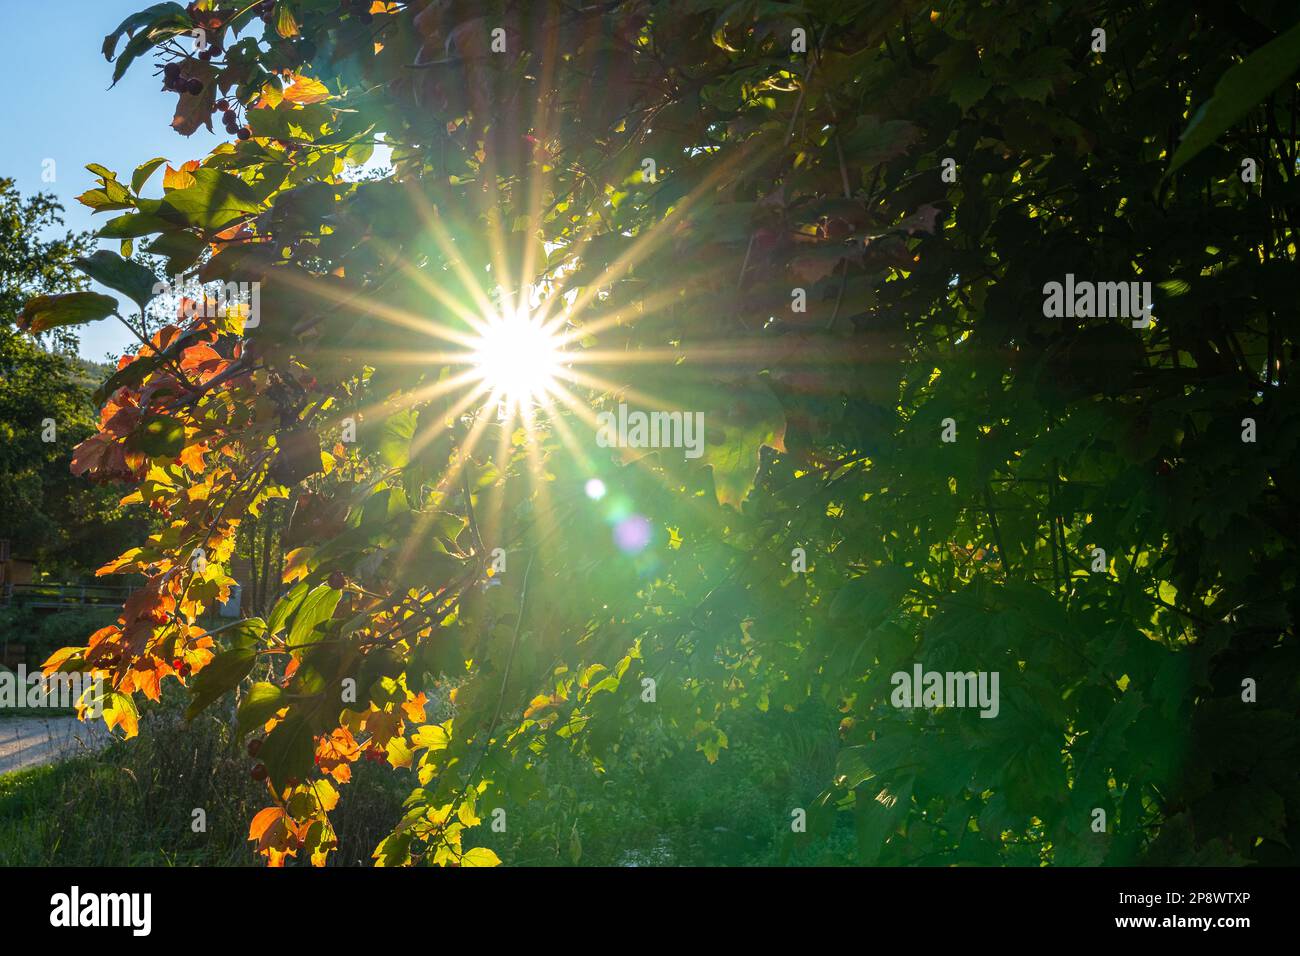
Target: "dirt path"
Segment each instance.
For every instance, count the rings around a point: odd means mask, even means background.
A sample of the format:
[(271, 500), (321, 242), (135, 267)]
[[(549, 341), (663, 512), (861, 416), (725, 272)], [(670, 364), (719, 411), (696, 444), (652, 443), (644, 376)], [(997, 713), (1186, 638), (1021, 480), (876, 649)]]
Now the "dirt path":
[(70, 716), (0, 718), (0, 774), (38, 766), (81, 753), (94, 751), (106, 744), (110, 736), (102, 721), (83, 723)]

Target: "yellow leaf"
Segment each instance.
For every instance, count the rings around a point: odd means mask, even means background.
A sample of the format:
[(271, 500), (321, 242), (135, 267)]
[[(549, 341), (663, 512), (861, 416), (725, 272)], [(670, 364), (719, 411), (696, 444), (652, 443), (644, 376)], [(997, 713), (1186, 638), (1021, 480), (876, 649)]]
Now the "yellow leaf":
[(276, 30), (280, 37), (287, 38), (297, 36), (300, 31), (292, 11), (287, 4), (282, 3), (277, 5), (276, 16)]
[(554, 705), (555, 701), (551, 697), (544, 695), (537, 695), (530, 703), (529, 707), (525, 710), (524, 715), (526, 719), (532, 717), (543, 710)]
[(284, 584), (293, 583), (307, 576), (310, 571), (308, 560), (316, 548), (304, 547), (291, 550), (285, 557), (283, 574), (282, 579)]
[(326, 812), (333, 811), (338, 804), (339, 796), (338, 790), (325, 778), (312, 782), (313, 789), (322, 809)]
[(443, 726), (435, 725), (425, 725), (418, 728), (412, 739), (413, 746), (417, 748), (426, 748), (433, 752), (447, 748), (450, 741), (450, 734)]
[(127, 739), (138, 735), (138, 715), (133, 700), (128, 695), (115, 691), (107, 694), (104, 702), (103, 717), (110, 732), (115, 726), (121, 726)]
[(138, 557), (142, 552), (142, 548), (132, 548), (106, 564), (95, 572), (96, 577), (101, 576), (115, 574), (128, 567), (134, 566)]
[(283, 99), (289, 102), (304, 105), (318, 103), (329, 99), (330, 95), (327, 87), (319, 81), (312, 78), (299, 75), (295, 75), (293, 81), (283, 92)]
[(461, 857), (460, 862), (461, 867), (492, 867), (500, 865), (501, 861), (494, 851), (485, 847), (478, 847), (467, 850)]

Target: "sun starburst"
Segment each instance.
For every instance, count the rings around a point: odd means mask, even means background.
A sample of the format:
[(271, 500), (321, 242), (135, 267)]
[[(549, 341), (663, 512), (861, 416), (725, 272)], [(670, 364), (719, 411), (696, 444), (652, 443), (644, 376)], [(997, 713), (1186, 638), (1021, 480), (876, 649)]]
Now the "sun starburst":
[(469, 358), (471, 371), (490, 392), (490, 402), (503, 405), (510, 414), (548, 402), (562, 368), (563, 352), (559, 337), (545, 327), (541, 319), (520, 308), (489, 319), (480, 327)]

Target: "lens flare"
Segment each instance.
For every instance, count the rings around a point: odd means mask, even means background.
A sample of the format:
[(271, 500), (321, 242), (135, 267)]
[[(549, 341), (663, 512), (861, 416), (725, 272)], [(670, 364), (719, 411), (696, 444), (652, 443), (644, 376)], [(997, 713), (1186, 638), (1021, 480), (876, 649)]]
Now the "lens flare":
[(643, 516), (635, 514), (617, 523), (613, 531), (613, 536), (616, 546), (626, 554), (631, 555), (638, 554), (648, 546), (651, 540), (653, 531), (650, 521)]
[(497, 402), (504, 402), (509, 411), (546, 401), (555, 383), (556, 376), (561, 366), (562, 354), (557, 338), (545, 328), (540, 320), (524, 310), (488, 320), (483, 326), (471, 356), (471, 364)]

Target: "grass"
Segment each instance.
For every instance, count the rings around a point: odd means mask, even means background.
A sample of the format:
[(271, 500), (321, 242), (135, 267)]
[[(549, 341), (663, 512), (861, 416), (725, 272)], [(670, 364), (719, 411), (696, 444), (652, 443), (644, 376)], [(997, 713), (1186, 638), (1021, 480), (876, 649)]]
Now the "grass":
[[(833, 770), (835, 713), (759, 714), (736, 718), (728, 729), (731, 745), (713, 765), (688, 747), (679, 747), (665, 731), (644, 727), (628, 751), (607, 755), (603, 773), (561, 747), (549, 756), (539, 792), (508, 807), (508, 832), (494, 833), (485, 823), (466, 844), (493, 847), (507, 865), (772, 865), (777, 863), (847, 865), (855, 858), (851, 815), (837, 814), (828, 839), (788, 846), (790, 807), (810, 807)], [(270, 801), (264, 787), (249, 779), (252, 762), (230, 731), (230, 713), (214, 710), (187, 724), (181, 715), (186, 695), (143, 712), (138, 737), (57, 764), (0, 776), (0, 865), (49, 866), (262, 866), (247, 838), (249, 820)], [(372, 865), (371, 852), (402, 814), (401, 801), (416, 784), (411, 773), (358, 761), (333, 818), (341, 848), (329, 858), (332, 866)], [(206, 829), (194, 832), (194, 810), (205, 810)], [(647, 778), (644, 766), (659, 768)]]
[[(129, 741), (115, 741), (98, 754), (78, 756), (61, 763), (0, 776), (0, 866), (259, 866), (263, 864), (247, 840), (249, 819), (270, 802), (264, 787), (249, 778), (250, 760), (234, 739), (223, 715), (202, 716), (189, 725), (180, 716), (182, 702), (157, 707), (141, 719), (139, 736)], [(371, 865), (370, 853), (401, 814), (400, 801), (411, 785), (378, 767), (359, 767), (334, 820), (345, 853), (333, 854), (332, 865)], [(195, 832), (196, 810), (202, 810), (205, 826)]]

